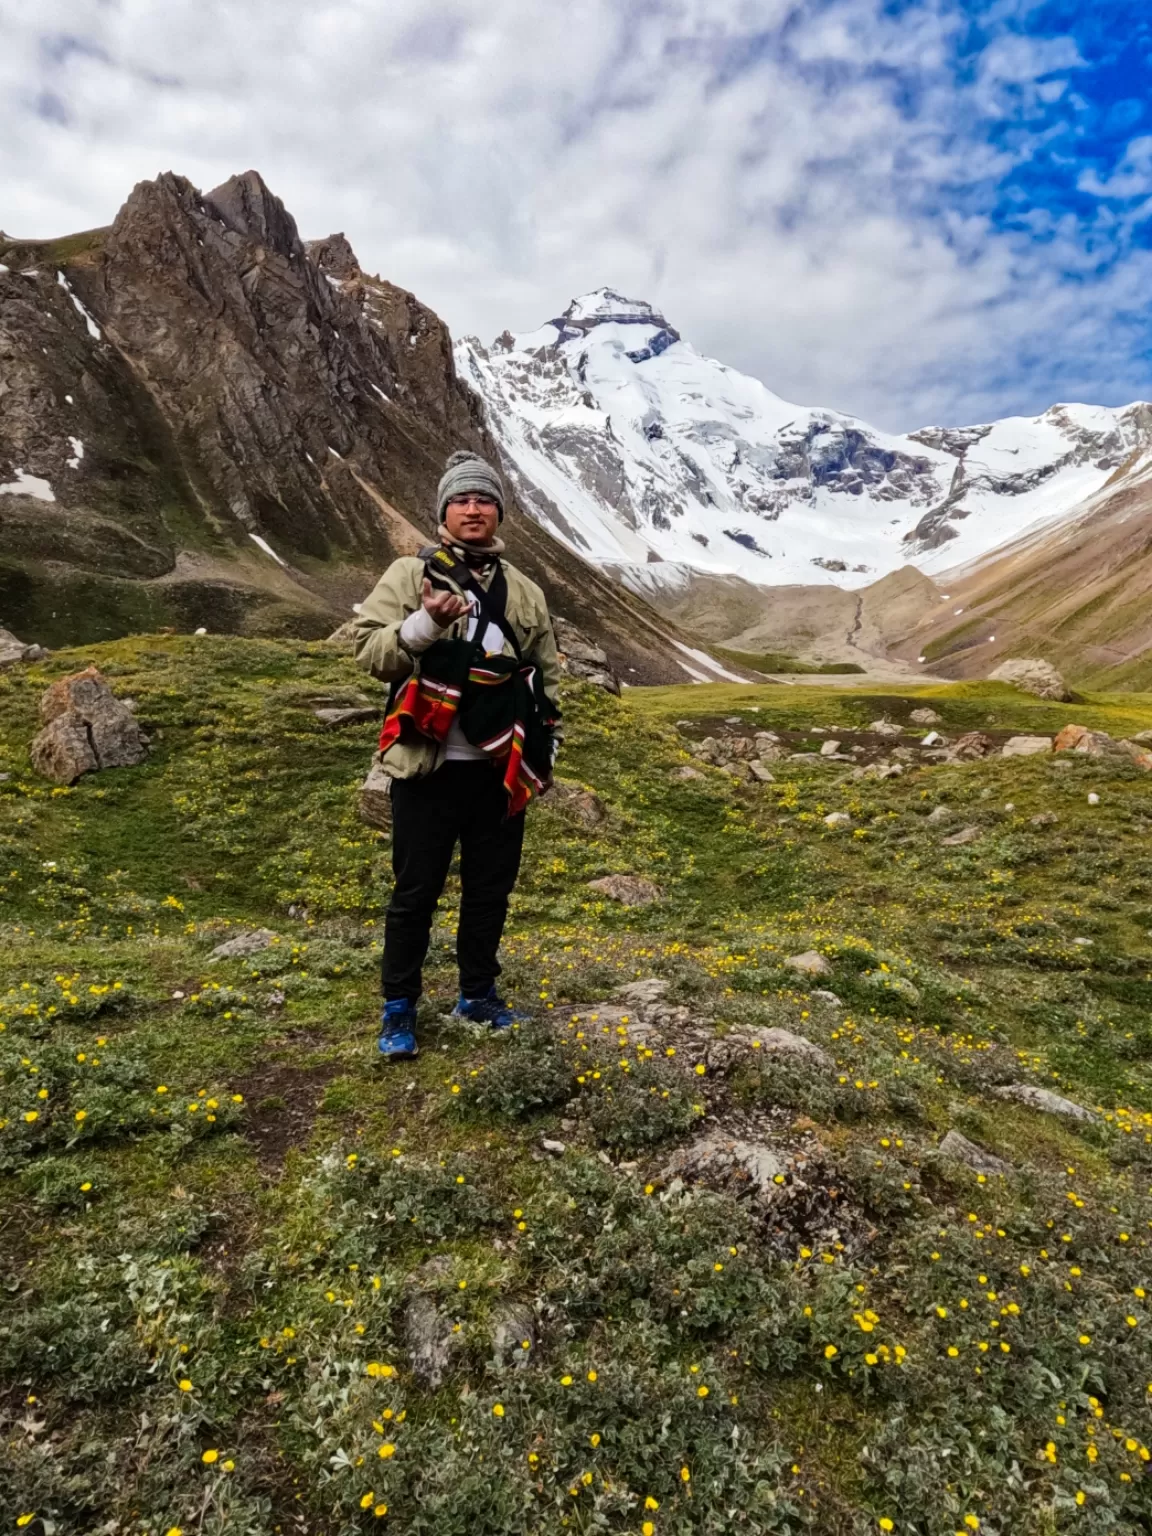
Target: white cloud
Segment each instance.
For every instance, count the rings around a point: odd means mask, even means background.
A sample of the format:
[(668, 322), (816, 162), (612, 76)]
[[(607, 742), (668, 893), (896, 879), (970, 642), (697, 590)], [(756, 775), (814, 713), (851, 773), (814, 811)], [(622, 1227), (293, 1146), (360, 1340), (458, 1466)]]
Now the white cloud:
[[(839, 406), (894, 428), (1042, 409), (1057, 392), (1115, 401), (1137, 391), (1131, 319), (1149, 289), (1149, 257), (1136, 253), (1097, 277), (1100, 250), (1123, 238), (1120, 226), (1099, 225), (1090, 266), (1078, 225), (1038, 213), (1029, 231), (998, 233), (980, 214), (982, 192), (1037, 149), (1040, 106), (1080, 65), (1073, 45), (997, 34), (967, 84), (958, 84), (947, 62), (962, 22), (959, 0), (929, 0), (896, 18), (874, 0), (644, 0), (577, 0), (563, 8), (526, 0), (165, 0), (43, 0), (9, 17), (0, 69), (0, 223), (17, 234), (45, 236), (109, 221), (134, 181), (174, 168), (205, 188), (254, 165), (295, 214), (306, 237), (344, 228), (364, 265), (412, 289), (461, 333), (531, 329), (579, 292), (606, 282), (652, 299), (696, 346), (753, 373), (788, 397)], [(1098, 195), (1127, 194), (1148, 171), (1134, 144), (1131, 162)], [(980, 124), (989, 116), (1016, 129), (1009, 148), (991, 148)], [(915, 71), (915, 99), (897, 97), (893, 71)]]

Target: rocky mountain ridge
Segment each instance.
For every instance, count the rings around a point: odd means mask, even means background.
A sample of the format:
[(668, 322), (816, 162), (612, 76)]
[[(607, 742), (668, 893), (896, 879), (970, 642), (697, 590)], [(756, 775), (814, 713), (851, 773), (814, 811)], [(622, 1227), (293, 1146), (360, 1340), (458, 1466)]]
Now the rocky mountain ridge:
[[(51, 242), (0, 238), (0, 355), (5, 385), (0, 401), (0, 617), (22, 636), (54, 645), (161, 627), (322, 636), (347, 616), (391, 557), (413, 552), (432, 536), (435, 487), (447, 452), (462, 445), (498, 457), (475, 396), (457, 379), (448, 330), (414, 295), (362, 271), (343, 234), (305, 244), (283, 204), (251, 170), (204, 194), (172, 172), (136, 186), (110, 227)], [(510, 556), (548, 591), (558, 612), (606, 647), (618, 667), (636, 680), (681, 680), (670, 632), (655, 615), (511, 505), (505, 527)]]
[[(865, 586), (908, 563), (931, 575), (984, 555), (1035, 525), (1057, 522), (1152, 450), (1152, 406), (1139, 402), (1122, 409), (1058, 404), (1039, 417), (957, 428), (931, 427), (898, 437), (839, 412), (790, 404), (752, 378), (697, 353), (653, 307), (604, 288), (575, 300), (562, 315), (527, 335), (505, 333), (487, 348), (471, 337), (456, 346), (459, 371), (486, 401), (488, 423), (515, 468), (521, 497), (542, 523), (574, 549), (630, 579), (629, 568), (671, 561), (703, 572), (739, 574), (757, 583)], [(659, 570), (645, 573), (645, 589), (659, 582)]]

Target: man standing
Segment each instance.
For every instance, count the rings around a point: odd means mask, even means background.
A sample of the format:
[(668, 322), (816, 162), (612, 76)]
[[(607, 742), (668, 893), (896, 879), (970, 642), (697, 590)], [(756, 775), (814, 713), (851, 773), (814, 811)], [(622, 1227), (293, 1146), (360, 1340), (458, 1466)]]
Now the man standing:
[(453, 1015), (501, 1031), (518, 1018), (497, 992), (498, 949), (521, 858), (525, 806), (531, 795), (548, 787), (557, 738), (559, 665), (550, 617), (542, 590), (504, 560), (497, 528), (504, 515), (504, 490), (496, 470), (477, 455), (452, 453), (438, 488), (439, 544), (393, 562), (360, 610), (354, 638), (357, 662), (392, 687), (377, 760), (391, 779), (394, 888), (386, 916), (380, 1056), (389, 1060), (416, 1056), (416, 1013), (431, 925), (457, 842), (460, 846), (461, 900), (457, 938), (460, 996)]

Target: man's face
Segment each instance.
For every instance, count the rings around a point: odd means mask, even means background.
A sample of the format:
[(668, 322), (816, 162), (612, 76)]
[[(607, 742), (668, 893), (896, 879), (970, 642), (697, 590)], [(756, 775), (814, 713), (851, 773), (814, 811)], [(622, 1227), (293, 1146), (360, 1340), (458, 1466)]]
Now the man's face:
[(497, 502), (474, 491), (449, 498), (445, 510), (444, 525), (450, 537), (466, 544), (483, 544), (491, 542), (495, 535), (499, 519), (499, 510)]

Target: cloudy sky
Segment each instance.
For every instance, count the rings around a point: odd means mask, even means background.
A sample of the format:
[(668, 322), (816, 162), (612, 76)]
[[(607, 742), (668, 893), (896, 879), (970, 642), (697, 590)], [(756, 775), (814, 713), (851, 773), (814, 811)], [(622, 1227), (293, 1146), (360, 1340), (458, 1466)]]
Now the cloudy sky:
[(133, 182), (172, 168), (206, 190), (237, 170), (258, 168), (310, 237), (343, 228), (365, 267), (412, 289), (462, 334), (532, 329), (581, 292), (605, 283), (654, 302), (697, 348), (753, 373), (789, 399), (844, 408), (890, 429), (1039, 412), (1057, 398), (1117, 403), (1149, 397), (1152, 282), (1152, 9), (1145, 0), (550, 0), (0, 0), (0, 226), (14, 235), (49, 236), (110, 221)]

